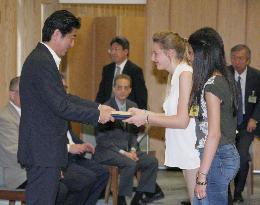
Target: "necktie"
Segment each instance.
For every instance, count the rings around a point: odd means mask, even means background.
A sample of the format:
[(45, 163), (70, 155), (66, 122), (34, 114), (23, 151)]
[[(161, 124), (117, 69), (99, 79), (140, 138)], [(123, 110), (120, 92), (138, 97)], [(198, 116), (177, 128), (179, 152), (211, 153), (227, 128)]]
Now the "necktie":
[[(112, 84), (112, 88), (114, 85), (114, 81), (117, 75), (119, 75), (121, 70), (120, 66), (116, 65), (115, 73)], [(112, 93), (111, 91), (111, 97), (115, 96), (114, 95), (113, 91)]]
[(116, 68), (114, 78), (118, 75), (119, 75), (121, 70), (120, 66), (116, 65)]
[(238, 105), (237, 120), (237, 124), (240, 125), (242, 123), (243, 119), (243, 106), (242, 95), (241, 82), (241, 78), (242, 77), (238, 76), (237, 84), (238, 92)]

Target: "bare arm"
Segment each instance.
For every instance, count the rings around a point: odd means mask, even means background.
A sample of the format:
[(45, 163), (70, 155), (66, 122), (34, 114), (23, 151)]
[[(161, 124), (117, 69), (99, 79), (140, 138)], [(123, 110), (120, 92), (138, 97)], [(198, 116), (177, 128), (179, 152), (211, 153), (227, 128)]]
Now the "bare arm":
[[(166, 117), (164, 113), (144, 112), (143, 110), (135, 109), (137, 108), (132, 108), (129, 110), (134, 116), (126, 120), (125, 121), (129, 123), (132, 123), (138, 126), (145, 124), (148, 121), (149, 124), (156, 126), (171, 128), (177, 128), (182, 129), (187, 127), (189, 123), (189, 112), (188, 114), (189, 99), (192, 87), (192, 73), (187, 71), (181, 72), (179, 84), (180, 82), (179, 89), (179, 97), (177, 109), (177, 115), (167, 116)], [(147, 117), (148, 114), (148, 119)]]
[[(207, 140), (205, 144), (203, 158), (199, 169), (199, 173), (202, 173), (207, 174), (209, 170), (216, 152), (221, 137), (220, 120), (220, 106), (221, 102), (219, 98), (211, 93), (207, 92), (206, 91), (205, 97), (207, 106), (208, 120), (208, 135)], [(196, 185), (195, 189), (195, 193), (203, 199), (206, 195), (206, 186), (204, 185)], [(200, 174), (198, 174), (198, 179), (196, 179), (200, 182), (205, 182), (206, 180), (206, 175)]]

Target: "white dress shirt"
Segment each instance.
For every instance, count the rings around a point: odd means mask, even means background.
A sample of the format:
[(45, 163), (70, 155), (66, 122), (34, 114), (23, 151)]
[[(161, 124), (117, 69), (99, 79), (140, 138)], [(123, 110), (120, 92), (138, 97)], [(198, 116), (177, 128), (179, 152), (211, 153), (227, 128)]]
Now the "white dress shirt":
[(40, 42), (44, 45), (45, 45), (52, 55), (57, 66), (58, 71), (59, 70), (59, 66), (61, 61), (61, 59), (56, 53), (53, 49), (46, 44), (42, 42)]

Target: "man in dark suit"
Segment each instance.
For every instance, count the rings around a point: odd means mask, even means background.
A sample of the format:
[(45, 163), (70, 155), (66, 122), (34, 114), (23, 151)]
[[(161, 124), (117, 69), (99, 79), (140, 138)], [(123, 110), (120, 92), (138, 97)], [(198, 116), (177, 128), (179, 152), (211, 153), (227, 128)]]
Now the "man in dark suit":
[[(114, 123), (107, 123), (103, 125), (99, 125), (97, 129), (97, 137), (96, 135), (97, 144), (94, 159), (100, 163), (119, 167), (120, 176), (119, 185), (119, 200), (118, 198), (119, 205), (125, 205), (126, 203), (125, 196), (132, 196), (133, 178), (137, 169), (141, 170), (141, 177), (135, 194), (131, 202), (131, 205), (141, 205), (156, 199), (162, 199), (164, 196), (159, 186), (156, 190), (156, 179), (158, 167), (158, 162), (156, 158), (143, 152), (137, 151), (137, 138), (138, 128), (134, 125), (127, 124), (117, 119)], [(105, 104), (117, 109), (115, 110), (125, 111), (132, 107), (137, 107), (136, 103), (129, 100), (127, 98), (131, 91), (131, 81), (130, 77), (124, 74), (122, 74), (115, 77), (113, 89), (114, 96), (108, 101)], [(147, 193), (145, 199), (143, 193)]]
[(259, 118), (260, 110), (260, 71), (257, 70), (249, 66), (251, 55), (250, 49), (245, 45), (240, 44), (235, 46), (231, 49), (231, 64), (230, 68), (234, 73), (235, 79), (238, 85), (238, 89), (241, 94), (240, 100), (241, 102), (238, 111), (238, 119), (236, 145), (240, 155), (240, 168), (235, 178), (234, 202), (240, 202), (244, 201), (242, 194), (245, 184), (248, 172), (249, 167), (248, 163), (250, 159), (249, 148), (253, 140), (254, 136), (254, 132), (258, 125), (257, 119)]
[(26, 168), (27, 179), (26, 194), (26, 205), (54, 205), (58, 189), (60, 174), (61, 176), (61, 168), (67, 165), (68, 154), (66, 137), (66, 133), (68, 129), (68, 120), (73, 120), (95, 124), (98, 122), (104, 123), (110, 120), (114, 120), (111, 116), (111, 109), (107, 106), (101, 106), (89, 101), (84, 101), (90, 105), (84, 107), (81, 103), (84, 99), (72, 100), (71, 96), (67, 95), (62, 83), (58, 69), (60, 61), (60, 57), (65, 55), (68, 49), (73, 47), (77, 31), (80, 27), (80, 21), (71, 13), (65, 10), (61, 10), (55, 12), (47, 18), (44, 24), (42, 32), (42, 40), (26, 59), (23, 66), (20, 81), (21, 116), (18, 149), (18, 160), (21, 165)]
[(122, 73), (130, 76), (132, 80), (132, 91), (127, 99), (129, 99), (137, 104), (139, 108), (143, 109), (147, 109), (147, 89), (145, 83), (143, 74), (142, 69), (128, 59), (129, 53), (129, 44), (128, 40), (124, 37), (120, 36), (117, 36), (112, 39), (110, 46), (109, 53), (113, 62), (103, 67), (102, 78), (100, 83), (98, 92), (96, 98), (96, 102), (100, 103), (104, 103), (111, 98), (113, 82), (115, 76)]

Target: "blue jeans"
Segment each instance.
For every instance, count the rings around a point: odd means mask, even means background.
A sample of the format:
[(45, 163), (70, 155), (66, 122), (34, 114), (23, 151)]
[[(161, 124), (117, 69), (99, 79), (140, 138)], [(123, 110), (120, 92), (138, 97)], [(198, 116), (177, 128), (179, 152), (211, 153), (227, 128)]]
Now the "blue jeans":
[[(195, 196), (193, 200), (194, 205), (228, 205), (228, 185), (235, 176), (239, 168), (240, 163), (239, 156), (238, 152), (234, 144), (228, 144), (219, 146), (217, 150), (209, 171), (207, 177), (207, 181), (208, 183), (206, 189), (206, 197), (202, 199), (199, 199)], [(202, 160), (203, 154), (203, 149), (200, 150), (200, 157)]]

